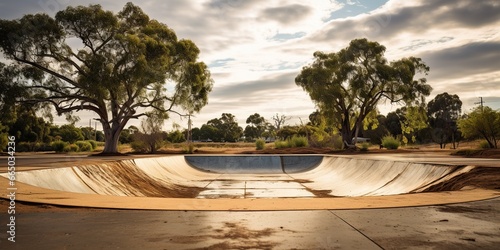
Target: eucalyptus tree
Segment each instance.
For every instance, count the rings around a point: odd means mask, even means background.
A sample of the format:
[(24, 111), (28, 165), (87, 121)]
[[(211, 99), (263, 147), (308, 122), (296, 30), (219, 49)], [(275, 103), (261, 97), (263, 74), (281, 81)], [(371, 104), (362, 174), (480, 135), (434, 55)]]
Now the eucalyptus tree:
[(463, 118), (458, 120), (458, 126), (463, 136), (470, 139), (482, 138), (486, 140), (490, 148), (498, 148), (498, 141), (500, 141), (500, 111), (495, 111), (490, 107), (486, 106), (484, 107), (479, 107), (475, 108), (472, 112), (468, 114)]
[(433, 130), (432, 136), (434, 141), (439, 144), (440, 144), (440, 148), (444, 148), (446, 144), (450, 139), (453, 144), (453, 148), (456, 148), (456, 140), (459, 135), (457, 125), (457, 121), (460, 117), (461, 113), (462, 103), (458, 95), (451, 95), (446, 92), (439, 94), (432, 100), (428, 103), (427, 108), (427, 112), (430, 120), (430, 124)]
[(17, 102), (50, 103), (60, 115), (85, 110), (92, 111), (98, 116), (103, 128), (106, 142), (103, 153), (116, 153), (120, 133), (126, 125), (128, 121), (152, 114), (158, 114), (162, 118), (167, 118), (170, 111), (180, 114), (197, 112), (207, 103), (208, 95), (212, 88), (212, 80), (206, 64), (198, 61), (199, 49), (191, 40), (178, 39), (174, 31), (165, 24), (150, 18), (137, 6), (128, 2), (122, 10), (116, 14), (102, 9), (100, 5), (70, 7), (57, 13), (54, 18), (44, 14), (29, 14), (17, 20), (0, 20), (0, 50), (22, 74), (18, 75), (15, 84), (31, 92), (30, 98), (20, 97)]
[(333, 120), (332, 124), (336, 124), (337, 128), (340, 132), (344, 141), (350, 142), (353, 137), (357, 137), (365, 119), (370, 113), (375, 111), (378, 104), (384, 101), (410, 103), (423, 101), (424, 96), (428, 96), (432, 88), (426, 83), (425, 77), (414, 79), (419, 74), (427, 74), (429, 68), (420, 58), (410, 57), (388, 62), (384, 55), (386, 48), (378, 43), (362, 39), (351, 40), (349, 46), (337, 52), (327, 53), (318, 51), (313, 54), (315, 59), (310, 65), (304, 67), (295, 80), (296, 84), (304, 89), (310, 96), (320, 111), (333, 115), (328, 118)]

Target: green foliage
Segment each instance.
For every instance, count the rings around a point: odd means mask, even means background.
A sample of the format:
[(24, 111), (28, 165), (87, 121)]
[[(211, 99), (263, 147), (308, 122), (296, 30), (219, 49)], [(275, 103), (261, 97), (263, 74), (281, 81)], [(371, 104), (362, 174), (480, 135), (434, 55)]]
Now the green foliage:
[(50, 127), (50, 123), (44, 121), (44, 119), (36, 116), (34, 110), (28, 110), (22, 109), (16, 114), (17, 118), (15, 122), (10, 125), (10, 129), (9, 134), (16, 135), (16, 139), (20, 141), (31, 142), (49, 142)]
[(401, 109), (397, 109), (396, 111), (388, 113), (386, 117), (385, 124), (385, 126), (389, 132), (392, 136), (397, 136), (402, 134), (401, 125), (401, 121), (405, 120), (404, 119), (404, 115)]
[(67, 142), (61, 141), (55, 141), (51, 143), (52, 149), (55, 151), (61, 153), (59, 152), (64, 152), (66, 147), (69, 145)]
[(32, 147), (30, 142), (20, 142), (16, 143), (16, 152), (33, 152)]
[(258, 138), (262, 137), (262, 135), (266, 130), (268, 126), (268, 122), (266, 121), (264, 117), (261, 116), (257, 113), (254, 114), (249, 116), (246, 121), (247, 125), (244, 131), (245, 136), (248, 141), (252, 141)]
[(408, 144), (411, 140), (412, 144), (416, 142), (416, 135), (418, 131), (428, 127), (428, 119), (427, 114), (423, 106), (408, 106), (406, 108), (405, 119), (401, 123), (401, 128), (403, 136), (402, 139), (404, 144)]
[(322, 133), (318, 131), (311, 135), (308, 142), (311, 147), (316, 147), (321, 148), (328, 147), (336, 149), (342, 149), (343, 147), (342, 137), (341, 136), (336, 134), (334, 135), (328, 135), (326, 132)]
[[(163, 146), (163, 136), (161, 132), (161, 128), (163, 124), (163, 119), (160, 117), (153, 114), (146, 119), (141, 121), (141, 126), (142, 132), (137, 132), (133, 134), (133, 141), (131, 145), (133, 149), (137, 152), (143, 152), (147, 151), (150, 153), (154, 153)], [(142, 147), (147, 147), (146, 151)]]
[(487, 142), (489, 141), (481, 141), (479, 144), (479, 148), (482, 149), (489, 149), (491, 148), (489, 143)]
[(62, 125), (59, 129), (59, 135), (61, 136), (62, 140), (71, 143), (75, 143), (76, 141), (83, 140), (84, 138), (82, 131), (78, 128), (73, 125)]
[(0, 152), (2, 152), (6, 151), (7, 146), (9, 141), (8, 138), (8, 134), (4, 133), (0, 133)]
[(193, 140), (205, 140), (210, 139), (215, 142), (236, 142), (242, 137), (243, 133), (243, 128), (239, 127), (237, 122), (235, 116), (229, 113), (223, 113), (220, 118), (216, 118), (208, 121), (206, 124), (202, 125), (201, 129), (197, 134), (193, 133)]
[(259, 150), (263, 150), (265, 147), (265, 140), (263, 139), (257, 139), (255, 143), (256, 145), (256, 149)]
[(397, 139), (392, 136), (389, 135), (382, 138), (382, 145), (384, 148), (391, 149), (398, 149), (400, 145), (400, 143)]
[(92, 150), (91, 148), (92, 151), (96, 149), (97, 149), (97, 142), (93, 140), (87, 140), (87, 142), (91, 144)]
[(361, 144), (361, 148), (360, 151), (366, 152), (370, 146), (370, 143), (365, 142)]
[(86, 141), (79, 141), (75, 142), (75, 145), (79, 146), (78, 147), (78, 151), (81, 152), (88, 152), (93, 150), (92, 144), (90, 142)]
[[(104, 128), (107, 137), (104, 153), (117, 153), (117, 142), (121, 131), (130, 119), (140, 117), (152, 109), (165, 114), (178, 107), (191, 113), (199, 111), (208, 102), (208, 94), (212, 89), (212, 80), (207, 65), (197, 61), (200, 51), (192, 41), (185, 39), (178, 39), (174, 31), (166, 25), (148, 17), (139, 7), (128, 2), (119, 13), (103, 10), (100, 5), (69, 7), (56, 13), (54, 17), (44, 14), (26, 15), (16, 20), (0, 20), (0, 49), (3, 58), (11, 61), (8, 71), (20, 80), (18, 86), (21, 90), (37, 94), (25, 99), (53, 105), (58, 114), (70, 116), (72, 112), (79, 110), (87, 110), (95, 112), (102, 124), (110, 124)], [(24, 133), (33, 140), (43, 141), (41, 133)], [(175, 83), (174, 91), (168, 91), (164, 84), (167, 80)], [(73, 138), (67, 141), (74, 142), (85, 138)], [(8, 77), (0, 77), (0, 85), (4, 85), (3, 79)]]
[(132, 142), (131, 141), (130, 145), (133, 151), (137, 153), (144, 153), (148, 151), (148, 146), (145, 142), (137, 140)]
[(462, 103), (458, 95), (450, 95), (446, 92), (438, 95), (428, 103), (427, 111), (432, 129), (432, 134), (431, 134), (433, 141), (439, 144), (441, 148), (445, 148), (448, 142), (452, 142), (455, 149), (456, 145), (456, 141), (460, 138), (457, 125), (457, 121), (459, 118), (461, 111)]
[(486, 140), (491, 148), (498, 148), (498, 140), (500, 140), (500, 112), (492, 110), (490, 107), (484, 106), (486, 107), (479, 107), (475, 109), (469, 114), (465, 118), (458, 120), (458, 126), (464, 137), (469, 139), (482, 138)]
[(284, 148), (303, 147), (307, 147), (309, 144), (307, 138), (302, 136), (293, 136), (293, 137), (288, 139), (285, 141), (283, 141), (279, 140), (275, 141), (275, 148), (279, 149), (280, 148)]
[(185, 134), (178, 130), (177, 130), (170, 132), (167, 136), (167, 140), (172, 143), (180, 143), (186, 141), (186, 140), (184, 135)]
[(292, 147), (307, 147), (308, 145), (308, 141), (306, 137), (300, 136), (293, 136), (288, 142), (291, 148)]
[(275, 146), (276, 149), (287, 148), (289, 147), (289, 143), (286, 141), (277, 140), (274, 142)]
[(192, 143), (188, 143), (187, 145), (183, 145), (183, 152), (186, 154), (193, 154), (195, 151), (195, 145)]
[(348, 47), (334, 53), (314, 52), (315, 61), (311, 65), (304, 67), (300, 73), (295, 79), (296, 84), (304, 89), (319, 108), (321, 113), (332, 114), (327, 116), (331, 120), (330, 123), (335, 125), (345, 141), (351, 141), (356, 132), (360, 130), (366, 117), (375, 110), (379, 102), (386, 100), (393, 102), (398, 102), (402, 101), (407, 103), (420, 102), (423, 97), (429, 95), (432, 88), (427, 84), (425, 78), (413, 79), (418, 74), (427, 74), (429, 68), (420, 58), (410, 57), (400, 59), (389, 63), (384, 56), (385, 47), (376, 42), (372, 42), (365, 39), (357, 39), (351, 41)]
[(299, 132), (299, 127), (297, 126), (284, 126), (279, 130), (277, 132), (277, 136), (285, 140), (286, 140), (293, 137), (293, 136), (298, 134)]
[(78, 152), (79, 150), (79, 149), (78, 145), (74, 144), (70, 144), (68, 145), (64, 148), (64, 152)]

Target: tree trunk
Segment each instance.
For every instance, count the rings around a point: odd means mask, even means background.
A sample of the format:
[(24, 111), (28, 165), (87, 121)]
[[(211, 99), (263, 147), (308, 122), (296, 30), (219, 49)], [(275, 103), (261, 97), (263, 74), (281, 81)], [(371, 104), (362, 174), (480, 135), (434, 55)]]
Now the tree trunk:
[(123, 128), (113, 126), (113, 127), (109, 128), (109, 125), (108, 128), (104, 127), (105, 141), (105, 146), (103, 152), (102, 150), (102, 154), (119, 154), (117, 146), (118, 148), (119, 137), (121, 132)]
[[(342, 127), (341, 132), (341, 133), (343, 144), (345, 144), (351, 145), (352, 143), (352, 139), (353, 135), (351, 130), (348, 128)], [(347, 147), (343, 149), (348, 149), (347, 145), (344, 145)]]
[(113, 136), (114, 133), (106, 133), (105, 131), (105, 146), (103, 151), (101, 152), (104, 154), (114, 154), (118, 153), (118, 149), (117, 149), (119, 137), (119, 133), (118, 132), (118, 136)]

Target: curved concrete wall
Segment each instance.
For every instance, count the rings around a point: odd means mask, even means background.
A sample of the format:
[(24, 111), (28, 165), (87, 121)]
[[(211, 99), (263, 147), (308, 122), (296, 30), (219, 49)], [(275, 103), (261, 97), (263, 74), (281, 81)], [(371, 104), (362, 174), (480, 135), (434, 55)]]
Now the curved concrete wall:
[(236, 156), (185, 156), (186, 162), (193, 167), (201, 170), (215, 173), (238, 174), (272, 174), (293, 173), (297, 173), (306, 171), (316, 167), (321, 163), (323, 156), (287, 156), (265, 155), (240, 155)]
[[(169, 156), (171, 157), (145, 158), (63, 168), (16, 172), (16, 181), (40, 187), (71, 192), (123, 196), (180, 197), (192, 198), (197, 197), (219, 197), (222, 193), (236, 198), (255, 197), (264, 197), (273, 193), (277, 195), (285, 194), (289, 197), (340, 196), (364, 196), (389, 195), (424, 191), (429, 186), (444, 182), (455, 176), (466, 173), (475, 167), (442, 166), (429, 164), (359, 159), (345, 157), (323, 156)], [(202, 196), (201, 192), (208, 195)]]

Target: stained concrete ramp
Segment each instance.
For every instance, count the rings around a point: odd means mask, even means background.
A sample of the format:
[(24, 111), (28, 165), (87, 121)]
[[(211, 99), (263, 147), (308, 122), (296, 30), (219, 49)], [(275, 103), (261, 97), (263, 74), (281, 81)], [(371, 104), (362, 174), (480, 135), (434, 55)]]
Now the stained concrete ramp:
[[(39, 187), (69, 192), (118, 196), (182, 198), (302, 198), (327, 197), (352, 197), (390, 195), (421, 192), (450, 181), (456, 177), (465, 175), (475, 167), (469, 166), (448, 166), (400, 161), (392, 161), (330, 156), (251, 155), (237, 156), (177, 156), (137, 159), (67, 167), (63, 168), (26, 171), (16, 173), (16, 181)], [(460, 189), (461, 185), (453, 185)]]

